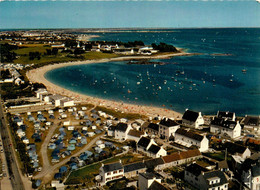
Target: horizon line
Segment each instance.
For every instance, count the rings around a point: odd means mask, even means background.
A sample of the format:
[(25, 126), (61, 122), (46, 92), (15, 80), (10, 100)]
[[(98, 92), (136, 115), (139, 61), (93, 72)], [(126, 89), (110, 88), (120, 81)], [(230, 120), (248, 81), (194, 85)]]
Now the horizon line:
[(246, 28), (260, 28), (260, 26), (247, 26), (243, 27), (239, 26), (223, 27), (212, 27), (208, 26), (210, 27), (107, 27), (101, 28), (103, 27), (82, 28), (84, 27), (74, 28), (65, 28), (67, 27), (61, 28), (23, 28), (0, 28), (0, 31), (5, 30), (5, 31), (12, 30), (138, 30), (136, 29), (143, 30), (150, 30), (175, 29), (230, 29), (235, 28), (233, 29)]

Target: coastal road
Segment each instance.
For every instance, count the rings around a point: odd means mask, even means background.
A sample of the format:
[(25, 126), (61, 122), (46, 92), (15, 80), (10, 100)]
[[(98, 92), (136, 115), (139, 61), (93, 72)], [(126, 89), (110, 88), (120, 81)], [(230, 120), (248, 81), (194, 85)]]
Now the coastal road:
[(10, 134), (5, 117), (1, 98), (0, 99), (0, 117), (1, 125), (0, 130), (2, 138), (5, 155), (8, 169), (9, 175), (13, 189), (14, 190), (25, 190), (24, 186), (20, 173), (15, 155), (14, 148), (13, 150), (12, 142)]
[[(56, 164), (52, 166), (49, 162), (48, 156), (47, 158), (43, 157), (44, 159), (43, 164), (43, 168), (41, 172), (33, 177), (37, 179), (42, 178), (43, 183), (44, 182), (49, 182), (47, 181), (51, 180), (52, 176), (56, 171), (58, 168), (64, 165), (69, 161), (71, 157), (75, 157), (78, 156), (85, 151), (91, 148), (96, 141), (100, 139), (100, 137), (104, 135), (104, 133), (101, 133), (92, 140), (82, 149), (76, 153)], [(43, 148), (42, 151), (44, 151)], [(47, 152), (47, 147), (46, 150)], [(46, 154), (47, 156), (47, 153)]]

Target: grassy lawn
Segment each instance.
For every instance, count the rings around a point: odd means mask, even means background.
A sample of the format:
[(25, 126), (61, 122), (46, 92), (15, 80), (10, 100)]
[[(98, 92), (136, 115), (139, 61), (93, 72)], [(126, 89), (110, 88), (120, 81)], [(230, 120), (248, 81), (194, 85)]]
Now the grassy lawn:
[(123, 165), (139, 161), (143, 159), (144, 158), (139, 158), (129, 154), (128, 155), (124, 155), (111, 158), (106, 160), (99, 163), (94, 164), (90, 165), (78, 170), (71, 173), (66, 182), (66, 184), (75, 184), (75, 182), (80, 183), (84, 182), (93, 183), (93, 180), (95, 174), (96, 176), (99, 172), (99, 168), (101, 167), (101, 163), (107, 164), (109, 163), (113, 163), (118, 161), (121, 159)]
[(138, 114), (132, 113), (124, 113), (118, 112), (114, 110), (99, 106), (98, 107), (97, 105), (96, 110), (105, 112), (106, 113), (115, 117), (120, 118), (127, 118), (129, 120), (141, 119), (146, 117), (146, 116)]
[[(46, 54), (46, 49), (52, 49), (51, 47), (45, 44), (26, 44), (19, 47), (21, 48), (13, 51), (20, 57), (18, 59), (14, 60), (14, 63), (29, 64), (33, 63), (36, 64), (43, 64), (52, 63), (65, 62), (81, 60), (93, 60), (98, 59), (111, 58), (118, 57), (118, 55), (110, 53), (94, 52), (88, 52), (81, 55), (83, 56), (76, 58), (78, 57), (67, 57), (68, 53), (63, 53), (59, 52), (56, 56), (54, 55), (44, 55), (45, 52)], [(29, 52), (40, 52), (42, 57), (38, 60), (39, 59), (30, 60), (29, 57)]]
[(216, 160), (221, 161), (225, 159), (225, 152), (221, 152), (217, 153), (202, 153), (206, 156), (212, 158)]
[(94, 52), (93, 52), (88, 52), (84, 54), (84, 58), (87, 60), (101, 59), (108, 58), (112, 58), (119, 57), (118, 55), (111, 53)]

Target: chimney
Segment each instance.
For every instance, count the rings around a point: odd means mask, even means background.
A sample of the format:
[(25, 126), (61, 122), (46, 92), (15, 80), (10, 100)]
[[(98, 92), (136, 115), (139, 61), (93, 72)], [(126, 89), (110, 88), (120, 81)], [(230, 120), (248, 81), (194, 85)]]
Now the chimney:
[(104, 163), (102, 163), (102, 167), (104, 167)]
[(119, 163), (122, 163), (121, 159), (120, 158)]

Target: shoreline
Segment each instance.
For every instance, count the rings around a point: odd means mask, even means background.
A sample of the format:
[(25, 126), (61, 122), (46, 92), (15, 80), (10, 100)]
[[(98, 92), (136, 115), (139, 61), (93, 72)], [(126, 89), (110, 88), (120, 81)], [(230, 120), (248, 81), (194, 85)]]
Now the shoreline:
[(96, 60), (88, 60), (82, 61), (61, 63), (48, 65), (38, 68), (30, 70), (26, 72), (26, 76), (28, 77), (29, 81), (34, 82), (43, 83), (46, 87), (48, 91), (53, 94), (58, 94), (72, 98), (76, 102), (84, 103), (88, 103), (92, 104), (96, 106), (101, 106), (118, 111), (126, 113), (135, 113), (149, 117), (154, 117), (158, 116), (172, 118), (176, 119), (182, 117), (182, 114), (176, 111), (164, 108), (152, 106), (144, 105), (138, 105), (134, 104), (126, 103), (122, 101), (117, 101), (106, 99), (98, 98), (72, 91), (59, 86), (51, 82), (44, 77), (45, 73), (51, 70), (63, 67), (71, 66), (76, 65), (91, 64), (108, 62), (113, 61), (122, 61), (134, 59), (163, 59), (176, 56), (185, 56), (198, 55), (194, 53), (189, 53), (182, 52), (178, 53), (168, 54), (163, 55), (147, 56), (127, 56), (123, 57), (111, 58)]

